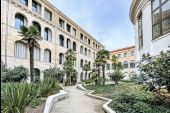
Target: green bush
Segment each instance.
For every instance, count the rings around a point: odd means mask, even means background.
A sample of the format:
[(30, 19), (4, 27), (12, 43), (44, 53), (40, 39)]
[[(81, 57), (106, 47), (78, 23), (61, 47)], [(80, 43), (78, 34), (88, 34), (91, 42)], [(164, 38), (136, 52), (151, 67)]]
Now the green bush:
[(13, 69), (7, 68), (1, 69), (1, 81), (4, 82), (20, 82), (27, 79), (27, 78), (29, 74), (29, 73), (28, 69), (22, 66), (17, 66), (19, 67), (14, 67)]
[(93, 80), (89, 79), (91, 80), (83, 80), (83, 81), (85, 84), (89, 84), (93, 83)]
[[(35, 89), (34, 91), (30, 88), (33, 88), (27, 83), (3, 83), (1, 87), (1, 112), (4, 113), (24, 113), (25, 109), (32, 101), (32, 100), (36, 98), (37, 92)], [(29, 93), (32, 92), (31, 94)]]

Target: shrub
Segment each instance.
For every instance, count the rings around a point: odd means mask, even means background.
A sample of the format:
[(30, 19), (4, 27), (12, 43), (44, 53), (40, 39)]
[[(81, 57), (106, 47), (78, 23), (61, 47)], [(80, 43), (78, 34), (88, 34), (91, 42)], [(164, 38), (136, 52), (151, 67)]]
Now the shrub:
[(22, 66), (17, 66), (19, 67), (14, 67), (14, 69), (7, 68), (1, 69), (1, 81), (4, 82), (20, 82), (27, 79), (27, 78), (29, 74), (29, 73), (28, 69)]
[[(2, 88), (1, 93), (1, 112), (4, 113), (24, 113), (26, 107), (31, 103), (34, 98), (36, 98), (37, 92), (36, 90), (33, 91), (31, 86), (27, 83), (3, 83), (1, 87)], [(33, 93), (30, 93), (31, 92)]]

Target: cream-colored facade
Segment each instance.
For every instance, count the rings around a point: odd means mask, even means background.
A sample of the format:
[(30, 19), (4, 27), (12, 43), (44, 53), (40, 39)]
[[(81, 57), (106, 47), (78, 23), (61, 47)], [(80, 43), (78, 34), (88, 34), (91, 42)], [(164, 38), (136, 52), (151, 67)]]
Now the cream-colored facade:
[[(38, 26), (40, 30), (43, 39), (39, 42), (41, 48), (37, 48), (36, 55), (35, 68), (40, 71), (40, 79), (43, 79), (43, 71), (48, 68), (52, 66), (56, 66), (62, 69), (63, 65), (65, 52), (70, 48), (73, 48), (76, 53), (76, 57), (75, 68), (78, 73), (77, 77), (80, 82), (80, 75), (83, 71), (81, 67), (81, 59), (83, 64), (88, 63), (92, 66), (97, 53), (100, 49), (104, 49), (104, 46), (79, 26), (61, 12), (46, 0), (8, 0), (1, 0), (1, 57), (2, 61), (6, 63), (8, 67), (12, 67), (22, 65), (25, 67), (29, 68), (29, 52), (27, 47), (19, 41), (23, 38), (18, 34), (19, 30), (17, 29), (20, 24), (28, 27), (33, 24)], [(81, 79), (84, 79), (83, 73)]]
[[(123, 68), (122, 73), (123, 71), (124, 77), (125, 75), (124, 79), (130, 79), (135, 72), (135, 46), (131, 46), (129, 47), (123, 48), (111, 51), (110, 54), (111, 58), (114, 54), (118, 59), (118, 63), (119, 62), (122, 64)], [(109, 78), (107, 75), (107, 73), (111, 73), (113, 71), (112, 68), (112, 64), (111, 60), (108, 60), (106, 66), (106, 76), (108, 80)]]

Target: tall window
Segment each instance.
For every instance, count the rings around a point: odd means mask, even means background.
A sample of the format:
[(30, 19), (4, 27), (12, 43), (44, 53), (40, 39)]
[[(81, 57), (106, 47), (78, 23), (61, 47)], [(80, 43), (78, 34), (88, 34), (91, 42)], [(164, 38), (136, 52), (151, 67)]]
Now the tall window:
[(67, 39), (67, 48), (71, 48), (71, 40), (69, 39)]
[(60, 19), (59, 20), (59, 27), (63, 28), (64, 29), (65, 25), (64, 27), (65, 23), (64, 20)]
[(45, 9), (44, 14), (44, 18), (45, 18), (50, 21), (52, 20), (52, 14), (49, 10)]
[(84, 42), (88, 43), (87, 42), (87, 37), (85, 35)]
[(123, 64), (123, 68), (126, 69), (128, 68), (128, 61), (124, 61)]
[(73, 42), (73, 51), (76, 51), (76, 42)]
[(93, 57), (95, 60), (95, 52), (93, 52)]
[(83, 42), (83, 34), (80, 34), (80, 38)]
[(73, 28), (73, 35), (76, 36), (76, 30), (77, 29)]
[(37, 2), (33, 0), (32, 3), (32, 11), (36, 12), (40, 14), (41, 14), (41, 5)]
[(68, 23), (66, 26), (67, 30), (67, 32), (71, 32), (71, 27)]
[(59, 40), (60, 46), (64, 47), (64, 39), (63, 35), (59, 35)]
[(134, 51), (131, 51), (131, 56), (134, 56)]
[(124, 53), (124, 57), (127, 57), (127, 53)]
[(139, 44), (139, 48), (140, 50), (143, 46), (143, 32), (142, 28), (143, 30), (142, 25), (142, 13), (141, 13), (138, 18), (138, 32)]
[(21, 27), (26, 25), (26, 20), (23, 15), (19, 14), (16, 14), (15, 17), (15, 27), (16, 29), (20, 29)]
[(51, 63), (51, 51), (47, 49), (45, 49), (44, 52), (44, 62), (49, 63)]
[(168, 0), (152, 0), (152, 15), (153, 31), (153, 39), (155, 39), (161, 36), (170, 32), (170, 1)]
[(91, 42), (90, 39), (88, 39), (88, 43), (90, 46)]
[(85, 54), (87, 57), (87, 48), (85, 48)]
[(81, 59), (80, 62), (80, 67), (83, 68), (83, 59)]
[(51, 42), (52, 40), (52, 33), (50, 29), (49, 28), (45, 28), (44, 33), (44, 39)]
[(89, 58), (91, 56), (91, 52), (89, 48), (88, 53)]
[(33, 26), (35, 26), (38, 30), (41, 35), (41, 27), (37, 22), (33, 22)]
[(61, 53), (59, 55), (59, 64), (64, 64), (64, 55), (65, 54)]
[(17, 58), (21, 58), (26, 59), (27, 53), (27, 49), (25, 44), (21, 42), (15, 42), (14, 51), (14, 56)]
[(130, 61), (130, 68), (135, 68), (135, 61), (131, 60), (133, 61)]
[(83, 46), (80, 46), (80, 53), (83, 54), (83, 50), (84, 52), (83, 47)]
[(110, 70), (110, 64), (107, 64), (107, 70)]
[(39, 61), (40, 61), (40, 48), (36, 47), (34, 47), (34, 60)]
[(95, 43), (93, 41), (93, 48), (95, 48)]
[(28, 6), (28, 0), (20, 0), (20, 3), (26, 6)]
[(121, 54), (118, 54), (118, 58), (121, 58)]

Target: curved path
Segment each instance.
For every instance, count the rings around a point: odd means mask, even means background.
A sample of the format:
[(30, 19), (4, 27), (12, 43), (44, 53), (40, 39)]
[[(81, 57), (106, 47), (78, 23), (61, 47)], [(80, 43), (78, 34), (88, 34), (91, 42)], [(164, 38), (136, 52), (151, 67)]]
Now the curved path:
[(86, 96), (85, 92), (77, 89), (76, 86), (69, 86), (71, 87), (66, 87), (65, 90), (68, 91), (69, 95), (70, 96), (66, 99), (55, 103), (52, 108), (51, 113), (104, 113), (103, 109), (102, 111), (102, 105), (106, 102), (96, 99)]

